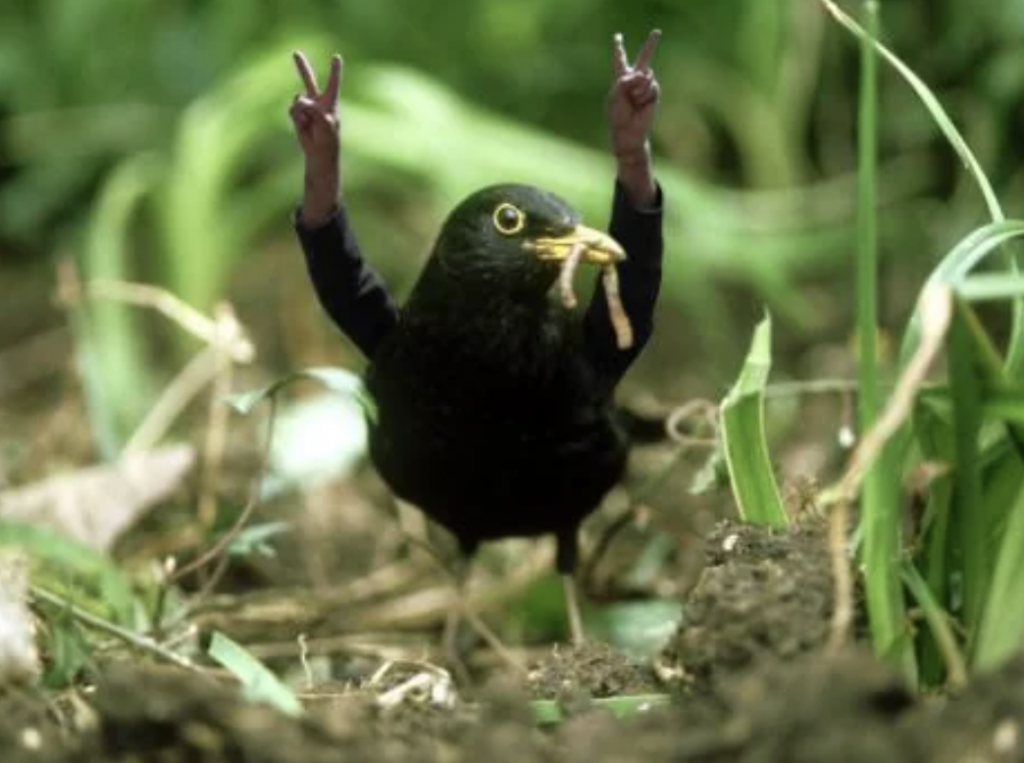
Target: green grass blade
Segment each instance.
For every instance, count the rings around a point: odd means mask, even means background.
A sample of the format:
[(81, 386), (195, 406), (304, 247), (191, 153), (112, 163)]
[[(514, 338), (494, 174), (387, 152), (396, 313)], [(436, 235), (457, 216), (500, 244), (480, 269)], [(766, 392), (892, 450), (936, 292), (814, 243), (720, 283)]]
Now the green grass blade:
[[(942, 282), (958, 287), (969, 279), (969, 274), (1002, 245), (1013, 239), (1024, 237), (1024, 220), (1013, 219), (988, 224), (974, 230), (958, 242), (933, 270), (922, 289), (922, 294), (935, 283)], [(900, 355), (902, 367), (914, 353), (920, 341), (921, 329), (920, 306), (912, 316), (904, 334)]]
[(957, 291), (955, 305), (958, 317), (963, 323), (970, 341), (977, 367), (977, 372), (984, 381), (997, 384), (1006, 381), (1002, 358), (977, 314), (968, 303), (959, 298), (959, 291)]
[[(117, 456), (129, 432), (133, 431), (149, 407), (155, 387), (150, 364), (146, 362), (141, 326), (131, 307), (110, 301), (98, 300), (76, 309), (83, 311), (82, 320), (76, 322), (76, 340), (79, 345), (79, 357), (93, 433), (105, 457), (111, 459)], [(90, 216), (83, 252), (83, 274), (86, 279), (100, 278), (127, 281), (135, 280), (139, 270), (131, 264), (129, 253), (133, 215), (160, 176), (161, 167), (154, 157), (143, 155), (126, 161), (115, 169), (101, 189)]]
[[(860, 89), (858, 101), (858, 205), (856, 281), (858, 360), (858, 421), (861, 434), (870, 431), (877, 419), (880, 406), (877, 349), (878, 318), (877, 311), (878, 248), (877, 243), (877, 60), (871, 45), (879, 26), (879, 5), (870, 0), (863, 5), (868, 32), (862, 39), (860, 55)], [(904, 593), (900, 578), (899, 561), (902, 546), (899, 460), (893, 457), (895, 445), (890, 442), (883, 446), (881, 457), (874, 460), (864, 475), (861, 497), (861, 556), (865, 569), (865, 593), (874, 649), (901, 665), (908, 677), (917, 673), (911, 644), (904, 637), (906, 617)]]
[(990, 589), (984, 607), (974, 646), (974, 663), (977, 669), (983, 670), (993, 667), (1018, 650), (1024, 642), (1024, 484), (1022, 484), (1008, 514), (1008, 521), (1002, 533)]
[(996, 419), (1019, 425), (1024, 426), (1024, 390), (1018, 389), (1014, 390), (995, 390), (987, 391), (982, 406), (982, 414), (987, 419)]
[(331, 391), (350, 397), (358, 403), (370, 421), (375, 423), (377, 416), (376, 405), (359, 376), (345, 369), (328, 367), (316, 367), (296, 371), (262, 388), (230, 396), (226, 401), (239, 413), (247, 416), (258, 403), (273, 397), (285, 387), (299, 380), (310, 379), (318, 381)]
[(768, 452), (764, 419), (764, 392), (771, 366), (771, 319), (767, 317), (756, 327), (750, 349), (738, 380), (721, 405), (721, 420), (723, 447), (731, 483), (741, 517), (744, 521), (775, 526), (785, 525), (788, 520), (778, 489)]
[[(924, 577), (930, 596), (942, 607), (950, 609), (950, 583), (951, 577), (949, 547), (950, 519), (953, 481), (948, 473), (935, 476), (928, 482), (925, 509), (919, 525), (918, 542), (922, 552), (913, 560)], [(953, 461), (952, 429), (949, 420), (936, 412), (933, 399), (925, 395), (919, 395), (913, 421), (914, 433), (923, 461), (947, 464)], [(948, 671), (949, 659), (942, 656), (944, 647), (939, 642), (940, 636), (930, 629), (919, 649), (921, 680), (928, 686), (939, 685)]]
[(969, 277), (963, 280), (957, 287), (958, 295), (963, 299), (970, 302), (976, 302), (1014, 299), (1024, 297), (1024, 276), (1016, 276), (1003, 274), (987, 273)]
[[(962, 161), (977, 185), (983, 197), (990, 216), (995, 223), (1005, 220), (1005, 215), (990, 182), (973, 152), (935, 95), (921, 79), (893, 53), (877, 40), (877, 35), (861, 27), (855, 20), (845, 13), (831, 0), (820, 0), (837, 21), (865, 42), (869, 44), (905, 79), (921, 100), (934, 120)], [(1006, 364), (1011, 374), (1016, 377), (1024, 366), (1024, 300), (1014, 300), (1011, 328), (1010, 351)], [(1016, 276), (1019, 271), (1016, 259), (1007, 252), (1006, 267)]]
[(249, 187), (239, 181), (244, 174), (260, 167), (260, 159), (281, 133), (282, 105), (288, 103), (295, 87), (295, 70), (287, 65), (293, 46), (271, 47), (243, 63), (236, 72), (187, 107), (180, 117), (170, 169), (162, 190), (159, 211), (169, 288), (185, 301), (205, 310), (220, 296), (233, 259), (249, 245), (236, 221), (248, 212), (252, 216)]
[(932, 590), (913, 563), (906, 562), (902, 567), (903, 580), (924, 615), (932, 636), (945, 665), (948, 683), (954, 687), (966, 685), (967, 680), (967, 670), (966, 661), (957, 640), (950, 622), (950, 616), (939, 603)]
[(836, 20), (861, 40), (869, 45), (899, 73), (916, 93), (979, 187), (991, 217), (995, 222), (1004, 219), (1005, 215), (991, 184), (971, 149), (938, 99), (927, 85), (889, 49), (877, 40), (877, 35), (862, 27), (831, 0), (820, 0)]
[[(967, 302), (957, 299), (955, 303), (959, 319), (963, 322), (971, 345), (976, 365), (976, 372), (985, 386), (986, 397), (991, 389), (1004, 389), (1010, 384), (1002, 359), (976, 313)], [(1024, 459), (1024, 429), (1013, 420), (1006, 422), (1005, 427), (1011, 441), (1021, 458)]]
[(297, 716), (303, 713), (302, 705), (293, 692), (247, 650), (220, 632), (214, 632), (208, 650), (210, 657), (232, 673), (241, 682), (247, 697), (252, 700), (266, 702), (280, 711), (291, 716)]
[(0, 518), (0, 548), (12, 547), (26, 551), (33, 559), (52, 566), (52, 571), (46, 566), (41, 574), (56, 588), (66, 587), (69, 575), (75, 576), (75, 581), (85, 583), (98, 594), (98, 599), (90, 601), (91, 597), (79, 590), (76, 597), (81, 603), (90, 607), (97, 605), (109, 611), (112, 617), (123, 624), (130, 621), (134, 605), (131, 581), (108, 556), (66, 536), (48, 529)]
[(981, 411), (982, 385), (977, 373), (977, 360), (969, 326), (958, 313), (953, 319), (948, 338), (948, 357), (950, 392), (953, 400), (953, 417), (955, 486), (952, 503), (953, 513), (953, 524), (962, 558), (963, 613), (965, 626), (970, 630), (976, 626), (979, 620), (989, 577), (989, 563), (986, 552), (984, 521), (980, 514), (983, 498), (978, 442), (982, 424)]
[[(876, 419), (879, 406), (877, 346), (877, 262), (878, 258), (876, 195), (877, 137), (877, 84), (876, 59), (870, 49), (862, 50), (861, 59), (858, 130), (858, 205), (856, 280), (858, 359), (858, 418), (861, 433), (868, 431)], [(877, 33), (878, 3), (870, 0), (865, 5), (868, 26), (872, 39)], [(865, 481), (865, 496), (872, 492), (872, 469)]]

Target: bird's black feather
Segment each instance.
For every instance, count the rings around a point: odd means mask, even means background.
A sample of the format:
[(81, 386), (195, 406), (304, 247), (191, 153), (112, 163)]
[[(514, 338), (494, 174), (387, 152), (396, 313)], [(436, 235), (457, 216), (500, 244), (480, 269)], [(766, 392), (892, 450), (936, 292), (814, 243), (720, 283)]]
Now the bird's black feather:
[[(371, 455), (382, 476), (398, 494), (450, 529), (468, 549), (480, 541), (511, 536), (555, 533), (560, 539), (573, 537), (580, 522), (621, 477), (627, 454), (625, 437), (615, 423), (610, 405), (584, 355), (580, 323), (548, 294), (558, 275), (558, 264), (540, 261), (523, 246), (530, 238), (567, 233), (578, 223), (578, 215), (558, 198), (525, 186), (497, 186), (476, 193), (456, 208), (445, 224), (434, 250), (393, 331), (383, 340), (368, 371), (366, 384), (378, 403), (379, 418), (371, 433)], [(503, 235), (492, 222), (493, 212), (505, 202), (525, 212), (526, 224), (517, 235)]]
[[(371, 361), (365, 377), (379, 414), (370, 434), (370, 454), (382, 477), (398, 496), (412, 503), (453, 532), (468, 553), (483, 540), (554, 533), (558, 540), (558, 568), (569, 573), (575, 563), (577, 526), (624, 473), (628, 442), (613, 412), (613, 388), (650, 334), (651, 316), (661, 277), (660, 209), (646, 214), (630, 209), (618, 188), (612, 228), (616, 234), (616, 219), (631, 219), (630, 225), (619, 223), (631, 261), (620, 266), (625, 307), (640, 329), (637, 346), (624, 353), (615, 347), (600, 284), (583, 320), (551, 296), (560, 265), (531, 255), (530, 241), (565, 234), (579, 223), (579, 215), (560, 198), (528, 186), (503, 184), (478, 191), (455, 208), (443, 226), (430, 257), (405, 306), (395, 312), (381, 284), (369, 277), (348, 228), (332, 233), (299, 230), (321, 301), (336, 320), (346, 310), (329, 296), (340, 290), (367, 303), (387, 303), (365, 321), (388, 328), (372, 346), (363, 347)], [(339, 274), (337, 253), (323, 251), (332, 244), (345, 244), (349, 262), (358, 264), (359, 288)], [(501, 206), (508, 205), (522, 214), (522, 221)], [(345, 333), (360, 335), (338, 320)]]

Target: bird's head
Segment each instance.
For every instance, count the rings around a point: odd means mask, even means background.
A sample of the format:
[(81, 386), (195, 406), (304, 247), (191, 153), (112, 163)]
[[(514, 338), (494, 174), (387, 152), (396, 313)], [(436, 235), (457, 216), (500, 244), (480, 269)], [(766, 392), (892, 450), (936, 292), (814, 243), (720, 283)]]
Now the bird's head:
[(545, 296), (558, 277), (561, 266), (577, 246), (581, 248), (581, 262), (604, 265), (624, 260), (626, 255), (621, 246), (608, 235), (580, 224), (580, 215), (558, 196), (527, 185), (503, 184), (485, 188), (471, 195), (458, 205), (444, 223), (433, 254), (434, 263), (449, 277), (470, 288), (478, 285), (482, 288), (497, 289), (525, 298)]

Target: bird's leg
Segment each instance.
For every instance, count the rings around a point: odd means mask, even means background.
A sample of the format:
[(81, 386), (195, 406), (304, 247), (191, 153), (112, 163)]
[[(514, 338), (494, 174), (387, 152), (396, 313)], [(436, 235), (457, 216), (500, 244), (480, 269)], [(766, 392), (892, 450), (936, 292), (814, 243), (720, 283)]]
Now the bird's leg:
[(566, 611), (571, 638), (574, 646), (581, 646), (585, 640), (576, 581), (574, 575), (578, 557), (577, 527), (573, 527), (569, 530), (560, 531), (556, 536), (556, 567), (562, 580)]
[(453, 567), (446, 567), (453, 577), (457, 593), (455, 605), (447, 614), (442, 639), (442, 644), (445, 657), (463, 682), (468, 682), (468, 675), (458, 648), (458, 638), (460, 626), (464, 620), (502, 661), (515, 671), (525, 673), (524, 666), (493, 631), (469, 606), (467, 593), (470, 562), (479, 543), (459, 540), (462, 553), (457, 564)]
[(466, 609), (466, 595), (471, 555), (460, 555), (458, 561), (448, 569), (452, 574), (456, 594), (454, 606), (448, 611), (445, 621), (442, 639), (442, 644), (445, 658), (461, 678), (465, 678), (465, 669), (458, 648), (459, 627), (465, 617)]
[(561, 574), (567, 617), (573, 646), (580, 646), (584, 643), (585, 639), (578, 599), (578, 592), (576, 580), (572, 574)]

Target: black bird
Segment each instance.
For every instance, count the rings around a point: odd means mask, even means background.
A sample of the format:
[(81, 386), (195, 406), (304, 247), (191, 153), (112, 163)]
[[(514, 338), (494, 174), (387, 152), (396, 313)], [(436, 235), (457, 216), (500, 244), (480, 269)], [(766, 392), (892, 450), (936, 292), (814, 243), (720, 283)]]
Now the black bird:
[(578, 215), (559, 198), (527, 186), (501, 185), (478, 191), (458, 206), (446, 222), (432, 254), (395, 327), (381, 343), (365, 378), (379, 409), (379, 419), (370, 434), (370, 454), (381, 475), (398, 496), (418, 506), (456, 536), (465, 555), (471, 555), (482, 540), (555, 533), (558, 571), (569, 575), (575, 567), (577, 527), (623, 474), (628, 445), (613, 417), (609, 390), (585, 356), (582, 327), (552, 293), (562, 264), (576, 245), (583, 246), (583, 261), (605, 265), (624, 259), (623, 249), (607, 235), (580, 225)]
[[(399, 312), (392, 307), (383, 286), (362, 261), (342, 209), (332, 225), (318, 231), (299, 230), (315, 286), (328, 312), (371, 359), (365, 378), (378, 410), (370, 431), (370, 457), (391, 489), (452, 532), (468, 558), (482, 541), (517, 536), (556, 535), (558, 571), (564, 576), (571, 630), (578, 641), (581, 631), (571, 576), (576, 565), (578, 526), (623, 474), (629, 444), (613, 408), (614, 388), (651, 333), (651, 315), (660, 280), (660, 210), (644, 213), (633, 209), (617, 186), (612, 225), (640, 256), (626, 263), (626, 253), (613, 237), (580, 224), (579, 215), (561, 198), (529, 186), (508, 184), (489, 187), (471, 195), (448, 216), (417, 284)], [(577, 247), (583, 262), (620, 269), (623, 299), (636, 336), (632, 347), (623, 351), (617, 345), (602, 281), (583, 316), (566, 308), (555, 289), (563, 263)]]
[[(373, 461), (392, 489), (452, 531), (468, 556), (483, 540), (554, 533), (557, 541), (557, 567), (563, 574), (574, 641), (583, 637), (571, 576), (576, 563), (578, 526), (622, 475), (628, 444), (611, 406), (616, 385), (651, 336), (653, 311), (660, 287), (662, 254), (662, 196), (653, 175), (649, 139), (660, 91), (651, 63), (661, 32), (652, 29), (632, 66), (619, 33), (612, 40), (613, 80), (607, 103), (608, 126), (617, 170), (609, 236), (579, 225), (579, 217), (562, 199), (523, 184), (494, 186), (473, 194), (455, 209), (444, 225), (429, 260), (406, 305), (399, 311), (384, 285), (362, 257), (340, 196), (338, 95), (342, 61), (333, 55), (326, 89), (320, 89), (307, 58), (298, 50), (293, 56), (306, 93), (295, 97), (289, 112), (306, 160), (304, 200), (294, 222), (318, 298), (336, 324), (370, 359), (366, 382), (377, 403), (378, 420), (371, 423), (370, 448)], [(561, 301), (551, 293), (560, 273), (570, 276), (580, 259), (606, 268), (582, 317), (568, 310), (569, 278), (562, 278)]]

